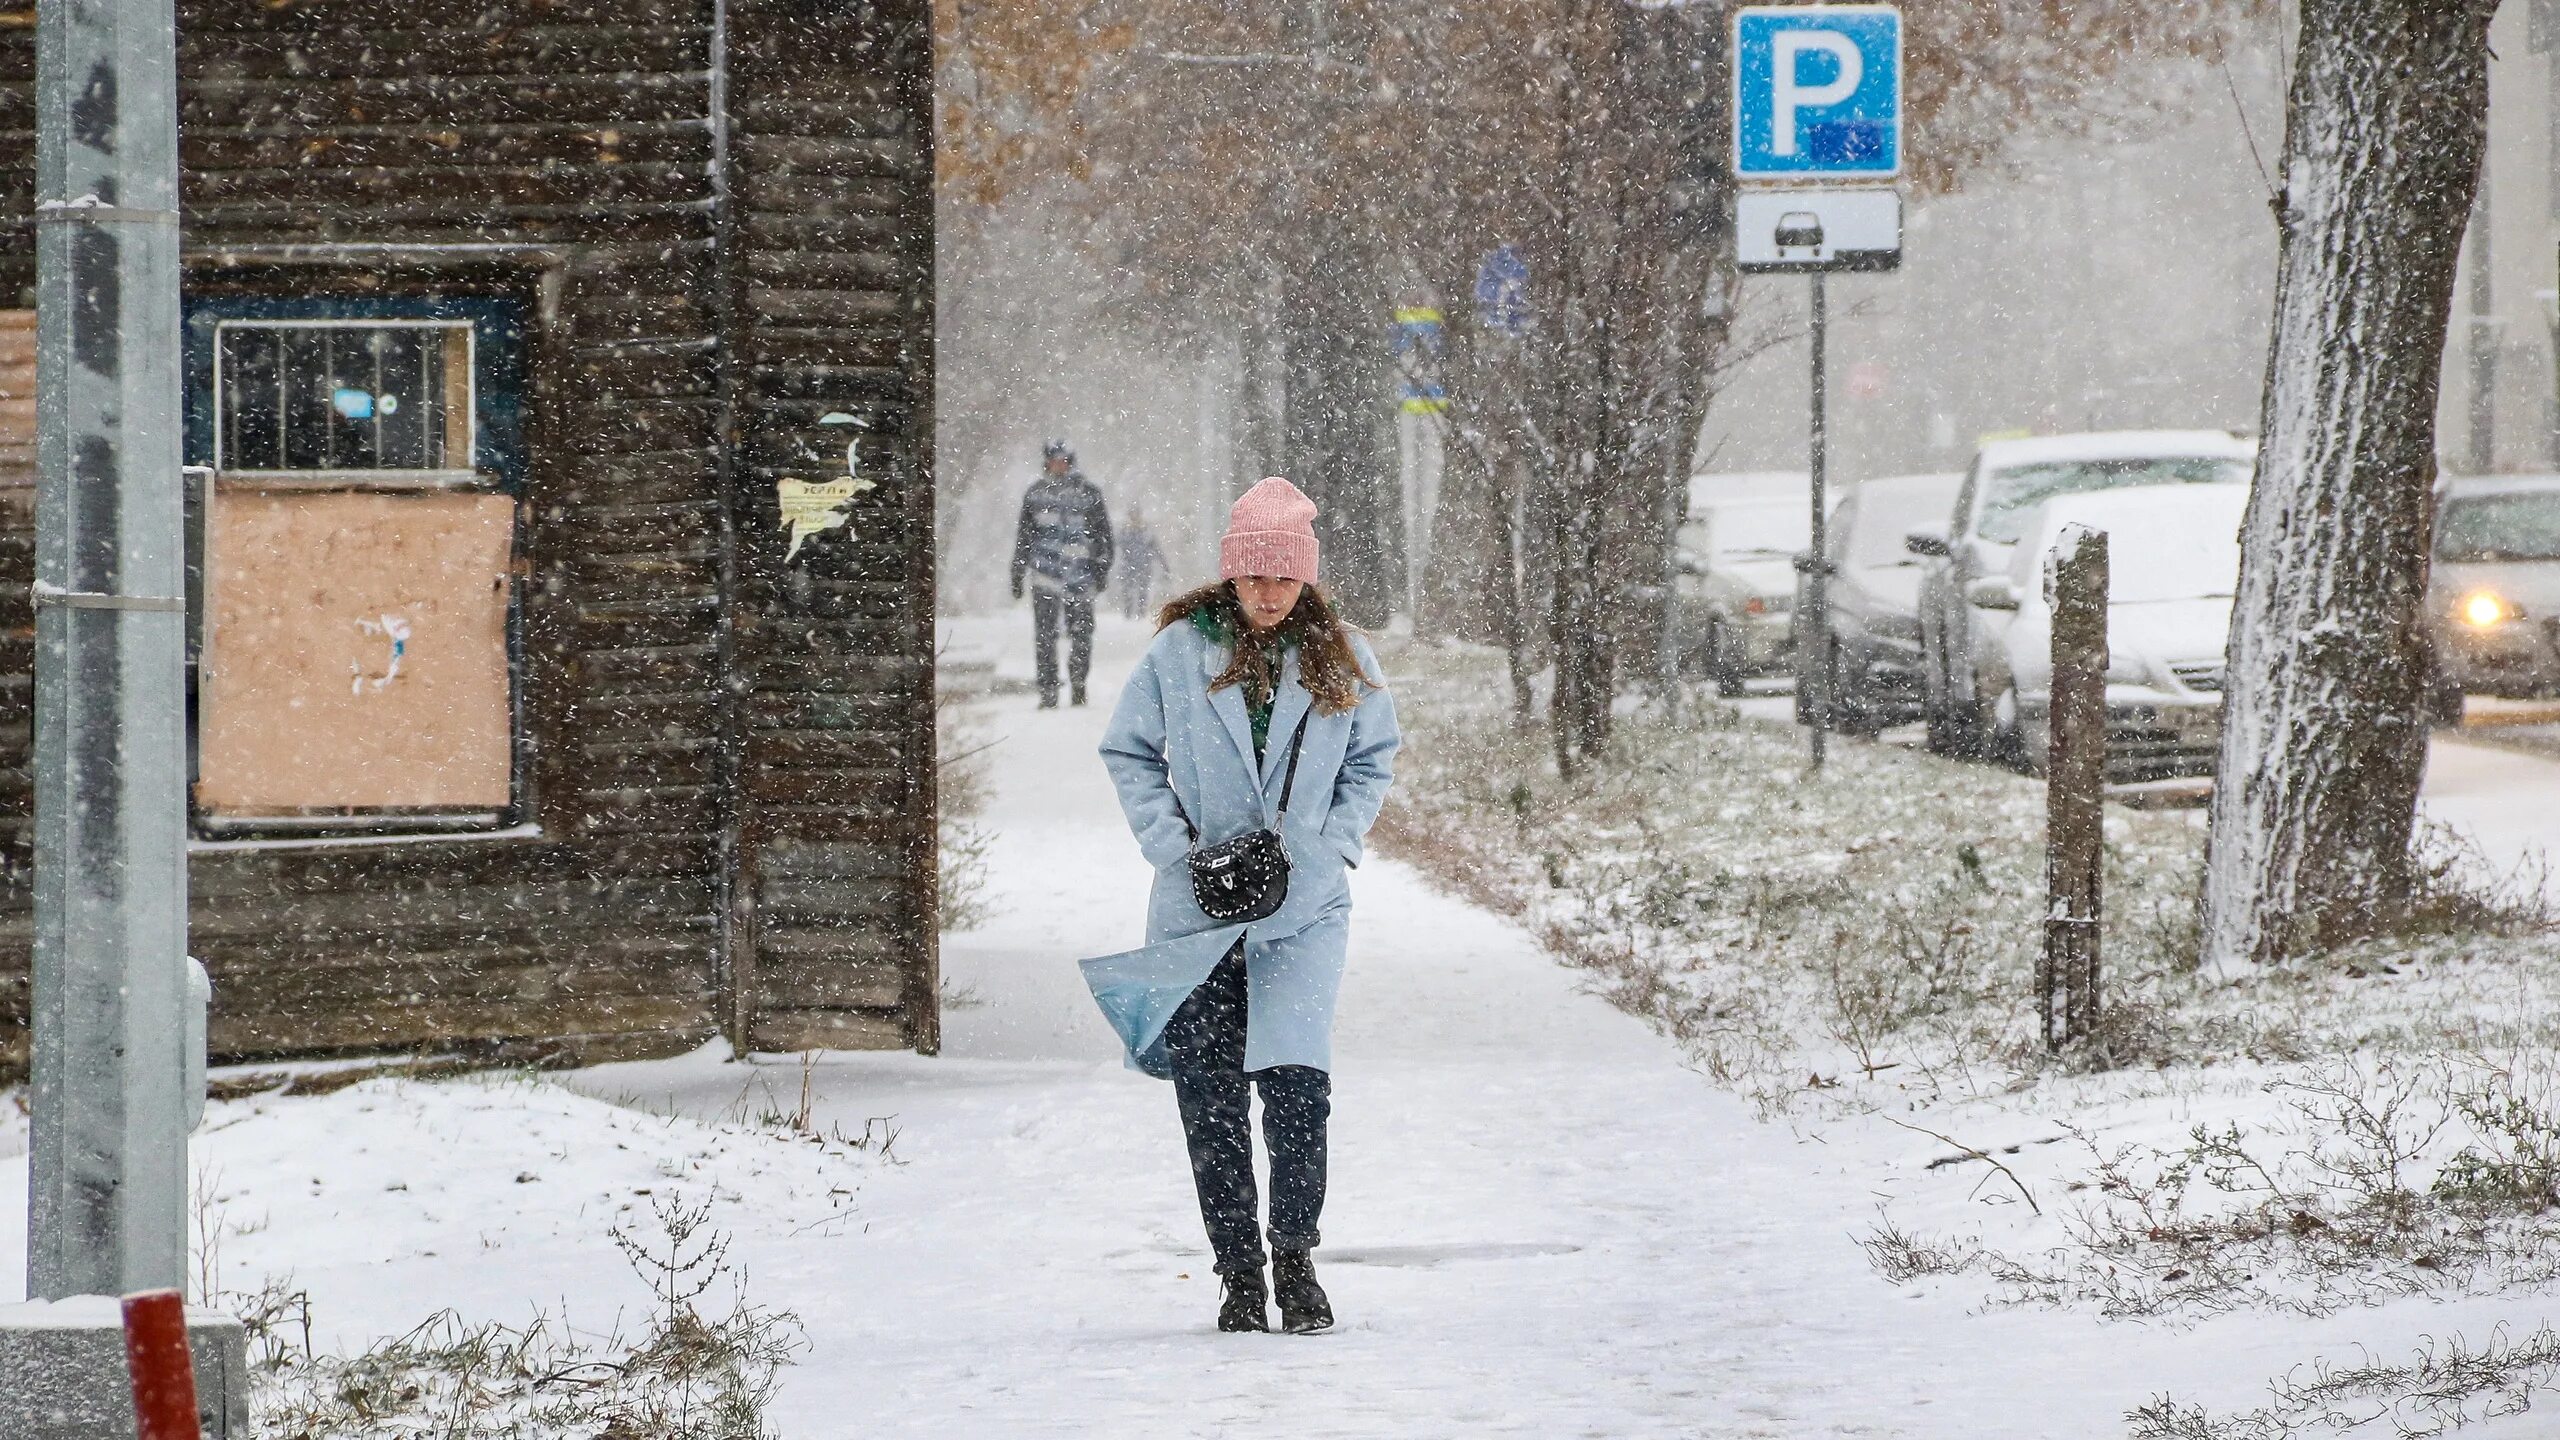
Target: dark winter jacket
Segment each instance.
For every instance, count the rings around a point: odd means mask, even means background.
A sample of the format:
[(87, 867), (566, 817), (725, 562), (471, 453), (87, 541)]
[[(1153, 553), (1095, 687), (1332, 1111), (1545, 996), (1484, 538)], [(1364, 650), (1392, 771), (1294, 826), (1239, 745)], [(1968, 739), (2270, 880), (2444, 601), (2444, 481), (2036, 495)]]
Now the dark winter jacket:
[(1119, 534), (1116, 563), (1123, 569), (1124, 586), (1143, 603), (1151, 590), (1156, 575), (1165, 565), (1165, 555), (1150, 530), (1132, 525)]
[(1042, 476), (1025, 492), (1009, 574), (1012, 589), (1020, 594), (1027, 569), (1049, 588), (1089, 595), (1103, 587), (1113, 560), (1112, 531), (1102, 493), (1078, 471), (1071, 471), (1063, 477)]

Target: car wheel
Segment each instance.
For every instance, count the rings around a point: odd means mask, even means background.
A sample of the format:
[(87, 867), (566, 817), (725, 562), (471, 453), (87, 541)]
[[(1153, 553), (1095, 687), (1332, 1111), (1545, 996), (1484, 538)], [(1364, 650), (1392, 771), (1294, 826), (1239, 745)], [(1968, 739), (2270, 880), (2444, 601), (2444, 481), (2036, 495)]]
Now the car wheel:
[(1832, 711), (1836, 727), (1843, 733), (1872, 738), (1885, 727), (1878, 720), (1879, 708), (1872, 703), (1868, 692), (1873, 682), (1863, 667), (1851, 662), (1843, 651), (1835, 661), (1833, 673)]
[(1986, 757), (1994, 763), (2029, 774), (2041, 773), (2041, 766), (2030, 752), (2018, 720), (2018, 701), (2013, 687), (2005, 691), (2001, 702), (1996, 705), (1986, 728)]
[[(1834, 732), (1853, 733), (1857, 728), (1854, 719), (1856, 712), (1845, 661), (1845, 652), (1837, 637), (1833, 635), (1824, 648), (1821, 673), (1822, 693), (1828, 709), (1826, 727)], [(1810, 666), (1799, 671), (1795, 704), (1798, 723), (1809, 727), (1813, 722), (1814, 696), (1806, 682), (1816, 673)]]
[(1943, 663), (1932, 671), (1936, 681), (1930, 688), (1928, 716), (1928, 747), (1933, 753), (1954, 758), (1981, 759), (1985, 749), (1985, 738), (1979, 724), (1978, 707), (1957, 698), (1953, 693), (1952, 678)]
[(2459, 683), (2440, 673), (2430, 675), (2423, 701), (2426, 722), (2433, 727), (2458, 729), (2465, 723), (2466, 695)]
[(1746, 692), (1739, 658), (1727, 637), (1725, 627), (1719, 622), (1710, 624), (1705, 643), (1708, 671), (1717, 695), (1723, 698), (1737, 698)]

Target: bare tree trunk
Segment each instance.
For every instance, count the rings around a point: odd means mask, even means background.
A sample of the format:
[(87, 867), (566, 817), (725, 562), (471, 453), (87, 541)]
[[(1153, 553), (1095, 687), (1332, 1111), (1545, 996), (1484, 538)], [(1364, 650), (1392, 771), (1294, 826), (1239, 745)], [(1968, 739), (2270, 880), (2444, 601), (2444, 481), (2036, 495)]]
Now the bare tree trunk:
[(2256, 487), (2247, 519), (2205, 897), (2203, 961), (2216, 975), (2285, 960), (2369, 931), (2406, 903), (2408, 850), (2426, 742), (2418, 717), (2424, 670), (2420, 630), (2439, 378), (2459, 247), (2485, 147), (2487, 27), (2496, 0), (2304, 0), (2289, 108), (2282, 246)]

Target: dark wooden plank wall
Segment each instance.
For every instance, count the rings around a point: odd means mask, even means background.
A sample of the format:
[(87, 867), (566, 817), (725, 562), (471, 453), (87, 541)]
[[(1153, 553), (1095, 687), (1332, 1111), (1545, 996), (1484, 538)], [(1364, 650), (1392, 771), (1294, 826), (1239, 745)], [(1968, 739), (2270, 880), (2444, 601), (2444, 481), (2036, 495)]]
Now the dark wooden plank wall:
[[(907, 1044), (936, 1049), (931, 561), (932, 167), (930, 8), (919, 0), (875, 4), (798, 0), (733, 0), (732, 148), (737, 186), (732, 228), (740, 259), (731, 294), (744, 339), (734, 356), (742, 425), (741, 660), (751, 681), (744, 768), (749, 873), (756, 889), (753, 1042), (760, 1048)], [(841, 468), (828, 449), (844, 432), (816, 424), (829, 411), (860, 417), (862, 472), (880, 486), (857, 499), (847, 531), (821, 535), (787, 566), (773, 501), (778, 480)]]
[[(929, 440), (930, 153), (919, 51), (885, 84), (875, 70), (893, 49), (862, 37), (921, 23), (856, 7), (804, 75), (833, 91), (732, 83), (756, 105), (805, 96), (817, 109), (767, 112), (774, 130), (833, 119), (797, 136), (738, 128), (739, 159), (765, 168), (747, 232), (799, 238), (717, 262), (710, 0), (484, 0), (422, 8), (401, 0), (181, 0), (182, 144), (190, 287), (302, 292), (380, 288), (519, 294), (538, 312), (528, 409), (526, 649), (538, 837), (198, 851), (191, 865), (194, 949), (215, 974), (214, 1048), (231, 1055), (522, 1041), (576, 1055), (673, 1048), (711, 1034), (722, 1016), (723, 720), (763, 727), (738, 784), (823, 816), (809, 845), (774, 848), (767, 884), (776, 979), (822, 1023), (775, 1029), (778, 1042), (932, 1044)], [(859, 398), (872, 406), (905, 483), (884, 490), (858, 575), (817, 582), (825, 598), (794, 610), (772, 577), (754, 594), (764, 617), (741, 627), (738, 661), (757, 676), (750, 702), (724, 713), (719, 682), (724, 480), (764, 506), (734, 513), (751, 566), (778, 575), (772, 484), (763, 467), (721, 463), (723, 418), (760, 437), (766, 402), (790, 413)], [(23, 1054), (28, 876), (29, 515), (0, 511), (0, 1047)], [(0, 306), (31, 293), (31, 9), (0, 2)], [(715, 329), (730, 296), (761, 306), (768, 290), (799, 295), (811, 328), (757, 327), (755, 365), (724, 364)], [(851, 167), (875, 170), (851, 219), (793, 219), (794, 184)], [(406, 252), (356, 262), (276, 246), (541, 247)], [(864, 362), (849, 389), (824, 367), (842, 356)]]

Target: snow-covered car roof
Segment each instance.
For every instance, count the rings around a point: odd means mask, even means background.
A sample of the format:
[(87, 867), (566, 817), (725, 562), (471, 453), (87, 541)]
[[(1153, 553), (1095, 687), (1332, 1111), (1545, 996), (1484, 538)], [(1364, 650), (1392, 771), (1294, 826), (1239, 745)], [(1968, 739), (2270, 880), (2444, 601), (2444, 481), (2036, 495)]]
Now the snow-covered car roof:
[(1987, 469), (2065, 461), (2126, 459), (2157, 456), (2250, 459), (2256, 455), (2256, 443), (2219, 430), (2127, 430), (2083, 433), (1989, 441), (1980, 446), (1979, 463)]
[(2445, 477), (2440, 483), (2440, 490), (2446, 497), (2467, 497), (2560, 490), (2560, 474), (2540, 473)]
[(2039, 505), (2024, 533), (2032, 540), (2020, 546), (2012, 562), (2012, 579), (2024, 591), (2031, 589), (2059, 530), (2072, 523), (2108, 533), (2112, 597), (2159, 599), (2175, 594), (2207, 595), (2228, 592), (2238, 569), (2238, 533), (2248, 504), (2249, 486), (2236, 484), (2175, 484), (2057, 495)]
[(1951, 498), (1964, 479), (1961, 472), (1935, 472), (1875, 477), (1857, 483), (1856, 489), (1920, 491), (1926, 490), (1941, 491)]
[(1711, 505), (1740, 501), (1802, 500), (1810, 492), (1810, 475), (1804, 471), (1756, 471), (1742, 472), (1694, 473), (1687, 481), (1687, 504), (1689, 513), (1694, 514)]

